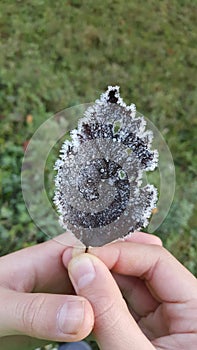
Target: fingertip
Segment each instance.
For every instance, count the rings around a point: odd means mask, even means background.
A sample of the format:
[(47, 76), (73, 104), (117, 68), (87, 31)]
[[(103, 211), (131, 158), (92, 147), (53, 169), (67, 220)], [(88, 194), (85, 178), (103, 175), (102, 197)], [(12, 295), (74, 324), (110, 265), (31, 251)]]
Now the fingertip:
[(82, 247), (68, 247), (64, 252), (62, 256), (62, 261), (65, 267), (68, 268), (69, 263), (71, 259), (81, 254), (85, 253), (85, 248), (86, 250), (85, 246), (80, 246)]

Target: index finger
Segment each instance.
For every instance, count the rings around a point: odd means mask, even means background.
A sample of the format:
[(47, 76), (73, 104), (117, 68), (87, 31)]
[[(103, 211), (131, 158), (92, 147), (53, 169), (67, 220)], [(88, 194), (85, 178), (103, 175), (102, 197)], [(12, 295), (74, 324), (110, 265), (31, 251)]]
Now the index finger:
[[(68, 233), (57, 236), (57, 237), (46, 242), (42, 243), (11, 253), (0, 258), (0, 284), (10, 289), (27, 292), (41, 292), (60, 293), (72, 291), (71, 284), (67, 275), (67, 272), (62, 264), (61, 257), (65, 250), (69, 247), (75, 244), (79, 246), (80, 242), (76, 243), (75, 237), (74, 237)], [(68, 241), (70, 245), (67, 246)]]
[(144, 280), (151, 292), (158, 301), (171, 302), (175, 303), (178, 302), (184, 302), (192, 298), (196, 298), (197, 292), (197, 282), (195, 277), (174, 257), (164, 248), (160, 246), (135, 243), (131, 242), (115, 242), (115, 243), (100, 247), (93, 247), (89, 248), (89, 253), (95, 255), (105, 263), (109, 269), (119, 274), (138, 277)]

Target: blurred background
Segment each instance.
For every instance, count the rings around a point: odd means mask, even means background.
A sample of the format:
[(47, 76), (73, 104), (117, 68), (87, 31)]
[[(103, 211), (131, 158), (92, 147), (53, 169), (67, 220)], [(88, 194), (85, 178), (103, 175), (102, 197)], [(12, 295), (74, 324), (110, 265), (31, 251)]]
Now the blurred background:
[[(197, 169), (197, 130), (196, 61), (197, 63), (195, 0), (168, 0), (164, 1), (120, 0), (87, 1), (73, 0), (42, 0), (26, 1), (0, 0), (0, 158), (1, 162), (0, 183), (0, 254), (3, 255), (18, 249), (41, 242), (48, 238), (35, 225), (28, 213), (23, 200), (21, 188), (21, 163), (29, 140), (39, 126), (51, 116), (61, 109), (96, 100), (108, 85), (120, 85), (122, 98), (128, 103), (135, 103), (139, 111), (152, 121), (162, 134), (172, 153), (176, 170), (176, 188), (174, 200), (168, 215), (157, 231), (167, 248), (188, 268), (197, 276), (197, 263), (196, 259), (197, 243), (197, 211), (196, 207), (197, 189), (196, 173)], [(54, 174), (51, 170), (55, 156), (50, 155), (46, 165), (46, 175), (52, 178)], [(43, 207), (42, 217), (47, 218), (47, 213)], [(48, 188), (52, 195), (54, 189)]]
[[(176, 190), (174, 200), (168, 215), (157, 231), (167, 248), (188, 268), (197, 276), (196, 252), (197, 248), (197, 211), (196, 207), (197, 189), (196, 173), (197, 169), (197, 126), (196, 65), (197, 59), (196, 38), (196, 0), (169, 0), (164, 1), (120, 0), (87, 1), (73, 0), (41, 0), (27, 1), (0, 0), (0, 155), (1, 161), (0, 186), (0, 255), (43, 241), (47, 238), (35, 225), (28, 214), (22, 196), (20, 175), (23, 156), (29, 140), (39, 125), (60, 110), (71, 106), (94, 101), (106, 89), (107, 85), (120, 85), (122, 98), (128, 103), (135, 103), (139, 111), (152, 121), (162, 134), (172, 153), (176, 169)], [(46, 173), (54, 162), (53, 155), (47, 160)], [(48, 214), (43, 210), (43, 216)]]

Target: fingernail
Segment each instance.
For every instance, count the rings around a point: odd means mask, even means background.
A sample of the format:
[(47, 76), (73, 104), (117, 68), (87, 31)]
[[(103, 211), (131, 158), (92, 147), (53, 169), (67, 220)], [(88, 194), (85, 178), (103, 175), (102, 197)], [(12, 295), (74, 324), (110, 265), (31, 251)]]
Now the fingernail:
[(83, 322), (84, 318), (84, 302), (82, 301), (69, 301), (63, 305), (60, 310), (58, 316), (58, 326), (60, 331), (65, 334), (74, 334), (78, 333)]
[(84, 254), (79, 257), (74, 258), (69, 265), (68, 271), (71, 279), (74, 286), (77, 290), (82, 289), (91, 283), (94, 279), (96, 275), (94, 266), (91, 260), (87, 255), (88, 254)]

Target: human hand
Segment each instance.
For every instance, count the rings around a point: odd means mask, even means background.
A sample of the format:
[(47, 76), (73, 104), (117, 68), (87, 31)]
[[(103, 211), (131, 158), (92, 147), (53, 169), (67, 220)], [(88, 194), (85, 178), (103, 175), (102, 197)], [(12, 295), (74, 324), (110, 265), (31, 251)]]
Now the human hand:
[[(46, 341), (34, 340), (37, 338), (63, 342), (77, 341), (82, 339), (88, 335), (91, 331), (94, 323), (93, 316), (93, 312), (90, 303), (84, 298), (69, 294), (74, 293), (73, 288), (68, 277), (67, 271), (62, 263), (61, 257), (67, 248), (63, 241), (64, 235), (58, 237), (58, 242), (53, 240), (9, 254), (0, 258), (0, 347), (2, 350), (6, 349), (31, 349), (46, 344)], [(58, 243), (62, 240), (62, 244)]]
[[(117, 350), (139, 349), (148, 350), (154, 349), (161, 350), (183, 350), (188, 349), (193, 350), (197, 349), (197, 283), (195, 277), (178, 262), (169, 252), (162, 248), (160, 242), (153, 241), (153, 236), (137, 233), (130, 237), (130, 242), (117, 242), (102, 247), (89, 249), (90, 254), (84, 254), (75, 257), (68, 263), (72, 253), (68, 249), (63, 256), (63, 262), (68, 267), (69, 275), (77, 293), (89, 300), (93, 307), (95, 318), (94, 334), (102, 350), (112, 349)], [(114, 274), (114, 279), (109, 271)]]

